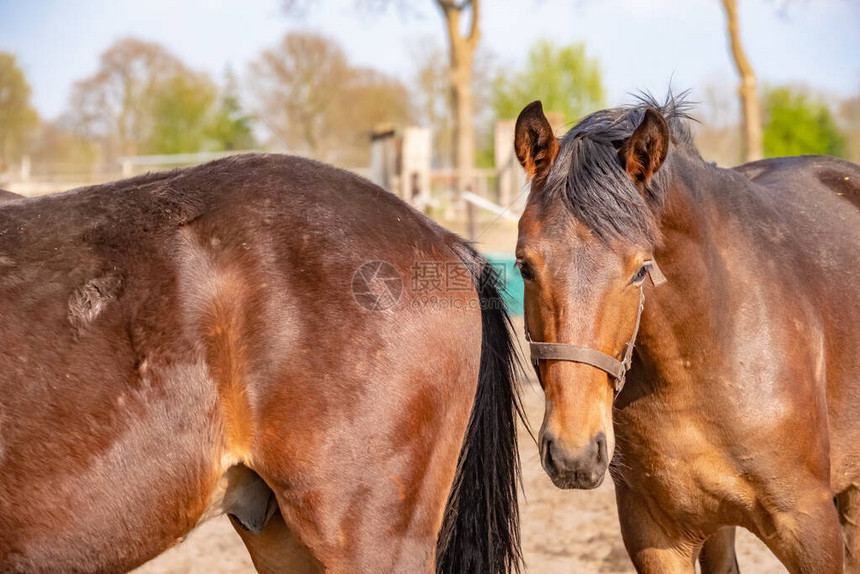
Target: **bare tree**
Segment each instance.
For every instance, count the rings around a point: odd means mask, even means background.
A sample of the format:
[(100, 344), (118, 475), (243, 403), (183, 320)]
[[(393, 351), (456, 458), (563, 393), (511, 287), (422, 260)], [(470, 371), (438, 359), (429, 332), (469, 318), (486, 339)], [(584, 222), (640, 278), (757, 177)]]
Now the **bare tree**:
[(727, 29), (730, 47), (736, 69), (741, 80), (739, 91), (742, 114), (742, 143), (743, 155), (746, 161), (754, 161), (763, 157), (762, 128), (760, 106), (757, 93), (756, 77), (743, 48), (740, 36), (736, 0), (722, 0), (727, 19)]
[(101, 55), (99, 70), (95, 75), (77, 82), (73, 88), (70, 98), (69, 110), (65, 119), (79, 135), (87, 139), (100, 142), (109, 158), (119, 155), (136, 155), (151, 133), (154, 115), (153, 107), (160, 84), (166, 80), (188, 72), (181, 62), (159, 45), (134, 38), (125, 38), (116, 42)]
[[(449, 62), (448, 78), (451, 96), (450, 101), (454, 120), (453, 131), (453, 145), (454, 165), (458, 172), (457, 188), (461, 191), (471, 184), (472, 171), (475, 163), (475, 136), (473, 80), (475, 53), (480, 37), (480, 18), (481, 0), (432, 0), (443, 16), (447, 33)], [(355, 0), (355, 6), (370, 11), (381, 11), (393, 4), (397, 5), (403, 13), (407, 13), (413, 8), (404, 0)], [(307, 13), (311, 7), (318, 3), (314, 0), (282, 0), (282, 6), (286, 12), (301, 16)]]
[[(222, 147), (221, 137), (231, 137), (224, 130), (224, 116), (214, 109), (218, 88), (206, 74), (192, 70), (161, 45), (135, 38), (125, 38), (115, 42), (101, 54), (99, 69), (95, 74), (76, 83), (71, 93), (68, 109), (57, 127), (71, 130), (76, 137), (94, 143), (101, 160), (111, 162), (121, 155), (186, 153)], [(212, 126), (215, 121), (221, 121), (220, 131)]]
[(265, 50), (251, 66), (254, 87), (267, 121), (273, 122), (283, 137), (287, 138), (289, 145), (299, 147), (298, 151), (324, 160), (322, 138), (333, 132), (336, 126), (330, 122), (331, 110), (348, 81), (349, 66), (342, 48), (329, 39), (314, 33), (288, 33), (276, 47)]
[[(420, 120), (433, 131), (433, 159), (440, 166), (448, 168), (454, 167), (455, 115), (452, 111), (449, 66), (446, 47), (431, 38), (425, 38), (412, 45), (411, 50), (415, 73), (412, 77), (412, 92)], [(484, 145), (491, 146), (494, 129), (493, 88), (497, 67), (492, 54), (479, 46), (475, 53), (471, 89), (475, 136), (475, 164), (481, 164), (480, 155)]]
[(703, 85), (701, 89), (702, 99), (696, 116), (700, 121), (693, 126), (697, 146), (703, 156), (709, 161), (714, 161), (723, 166), (733, 166), (743, 162), (741, 151), (741, 131), (736, 120), (739, 114), (739, 100), (736, 89), (716, 77)]
[[(471, 170), (474, 166), (475, 147), (474, 111), (472, 85), (475, 52), (480, 36), (479, 20), (481, 4), (480, 0), (435, 0), (444, 16), (449, 44), (450, 81), (452, 110), (454, 117), (454, 162), (458, 172), (458, 191), (462, 191), (473, 184)], [(469, 25), (466, 34), (462, 33), (462, 24), (464, 17), (469, 17)]]
[(414, 95), (413, 96), (421, 121), (432, 130), (433, 158), (440, 166), (453, 167), (453, 116), (451, 112), (448, 73), (448, 65), (444, 49), (430, 38), (426, 38), (413, 46), (412, 54), (415, 72), (412, 82)]
[(375, 70), (351, 66), (340, 46), (332, 40), (318, 34), (293, 32), (286, 35), (278, 45), (263, 52), (251, 66), (251, 76), (262, 115), (294, 151), (332, 163), (353, 166), (369, 161), (370, 133), (377, 124), (409, 122), (413, 116), (407, 91), (401, 82)]
[(855, 163), (860, 163), (860, 94), (842, 102), (839, 111), (839, 115), (844, 130), (846, 134), (848, 151), (848, 158)]

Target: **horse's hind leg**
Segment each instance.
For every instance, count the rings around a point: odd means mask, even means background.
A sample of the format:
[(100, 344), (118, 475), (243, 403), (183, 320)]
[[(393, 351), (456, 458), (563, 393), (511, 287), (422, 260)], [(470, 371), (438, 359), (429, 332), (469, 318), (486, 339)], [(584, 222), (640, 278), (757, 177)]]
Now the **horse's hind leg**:
[(241, 464), (230, 468), (225, 475), (227, 486), (222, 505), (234, 528), (245, 543), (257, 571), (263, 573), (287, 572), (304, 573), (322, 572), (322, 568), (312, 555), (307, 547), (293, 535), (285, 523), (279, 509), (274, 493), (257, 473)]
[[(360, 425), (344, 415), (328, 416), (317, 412), (296, 425), (286, 417), (270, 417), (274, 424), (266, 431), (277, 439), (260, 446), (255, 466), (276, 495), (280, 514), (287, 526), (274, 528), (272, 537), (283, 529), (293, 534), (306, 546), (328, 573), (337, 574), (385, 572), (416, 574), (433, 572), (437, 538), (454, 475), (469, 413), (470, 385), (464, 381), (462, 396), (444, 399), (455, 405), (435, 408), (420, 396), (395, 413), (363, 408), (360, 415), (372, 415), (372, 420), (362, 419)], [(318, 407), (318, 403), (309, 403), (308, 411)], [(245, 534), (244, 538), (247, 543), (255, 537)], [(268, 542), (261, 540), (262, 554)]]
[(272, 574), (286, 572), (300, 574), (314, 574), (323, 572), (323, 568), (310, 552), (288, 529), (279, 511), (275, 511), (264, 527), (258, 532), (249, 531), (238, 519), (231, 515), (230, 519), (232, 524), (242, 539), (251, 557), (256, 570), (262, 574)]
[(739, 574), (739, 568), (735, 552), (735, 527), (722, 527), (703, 544), (699, 559), (702, 574)]
[(845, 572), (860, 572), (860, 483), (854, 483), (837, 495), (836, 500), (840, 523), (842, 528), (845, 552)]

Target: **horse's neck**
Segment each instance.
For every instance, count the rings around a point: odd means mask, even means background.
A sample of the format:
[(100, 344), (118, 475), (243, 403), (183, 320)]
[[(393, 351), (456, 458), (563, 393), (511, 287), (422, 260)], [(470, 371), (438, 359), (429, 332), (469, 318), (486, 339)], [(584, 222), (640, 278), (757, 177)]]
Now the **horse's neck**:
[(743, 188), (753, 186), (751, 182), (738, 172), (728, 169), (721, 169), (683, 153), (677, 153), (672, 159), (671, 173), (665, 193), (665, 205), (660, 217), (660, 229), (663, 240), (658, 251), (670, 251), (676, 246), (673, 242), (681, 239), (684, 243), (704, 241), (714, 225), (725, 225), (719, 216), (722, 201), (718, 201), (718, 196), (734, 195)]
[(710, 167), (695, 159), (683, 157), (674, 158), (672, 183), (667, 187), (665, 207), (661, 220), (661, 243), (655, 251), (655, 258), (668, 280), (664, 285), (648, 290), (640, 334), (639, 352), (654, 369), (661, 371), (667, 380), (676, 379), (688, 370), (698, 352), (717, 343), (708, 339), (717, 331), (722, 305), (718, 291), (724, 270), (714, 268), (724, 264), (725, 246), (716, 245), (712, 236), (723, 223), (715, 215), (719, 210), (714, 195), (725, 191), (730, 186), (747, 185), (748, 181), (734, 172)]

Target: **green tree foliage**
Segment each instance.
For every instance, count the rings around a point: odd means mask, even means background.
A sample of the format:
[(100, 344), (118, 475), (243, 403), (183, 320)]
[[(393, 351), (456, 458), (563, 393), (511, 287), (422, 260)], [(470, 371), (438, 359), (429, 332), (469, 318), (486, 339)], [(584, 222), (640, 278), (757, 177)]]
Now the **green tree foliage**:
[(785, 87), (768, 90), (765, 96), (765, 111), (764, 152), (767, 157), (787, 156), (809, 154), (823, 154), (835, 156), (844, 156), (846, 149), (845, 138), (838, 128), (827, 106), (821, 102), (815, 100), (802, 93)]
[(152, 128), (144, 149), (145, 153), (172, 154), (194, 152), (203, 149), (207, 130), (207, 114), (216, 100), (216, 88), (207, 78), (186, 73), (176, 75), (160, 83), (153, 95), (152, 110)]
[(38, 125), (38, 116), (35, 110), (31, 107), (30, 100), (31, 90), (23, 72), (17, 63), (14, 55), (0, 51), (0, 172), (4, 171), (4, 166), (19, 158), (26, 150), (35, 129)]
[(225, 150), (249, 147), (252, 142), (249, 120), (241, 112), (234, 78), (228, 78), (224, 92), (219, 99), (217, 87), (206, 75), (192, 70), (160, 45), (134, 38), (125, 38), (114, 43), (101, 55), (99, 70), (92, 76), (79, 81), (73, 89), (68, 110), (61, 124), (70, 126), (74, 135), (94, 143), (100, 149), (99, 156), (108, 160), (124, 155), (189, 153), (210, 150)]
[(160, 92), (177, 76), (189, 73), (179, 60), (159, 45), (134, 38), (124, 38), (111, 45), (100, 57), (100, 66), (95, 74), (76, 83), (71, 94), (69, 108), (63, 121), (72, 127), (79, 136), (97, 143), (106, 158), (114, 158), (121, 155), (135, 155), (146, 152), (147, 145), (152, 145), (153, 122)]
[(524, 68), (513, 73), (500, 73), (495, 80), (493, 90), (493, 106), (497, 119), (515, 118), (526, 104), (540, 98), (547, 113), (562, 114), (564, 122), (572, 122), (604, 105), (605, 91), (603, 86), (599, 64), (595, 59), (588, 58), (583, 44), (559, 46), (545, 40), (536, 43), (529, 50)]
[(224, 82), (217, 106), (213, 114), (206, 131), (206, 135), (213, 148), (217, 151), (250, 150), (257, 146), (254, 136), (250, 117), (244, 113), (239, 99), (237, 83), (233, 72), (228, 69), (225, 73)]

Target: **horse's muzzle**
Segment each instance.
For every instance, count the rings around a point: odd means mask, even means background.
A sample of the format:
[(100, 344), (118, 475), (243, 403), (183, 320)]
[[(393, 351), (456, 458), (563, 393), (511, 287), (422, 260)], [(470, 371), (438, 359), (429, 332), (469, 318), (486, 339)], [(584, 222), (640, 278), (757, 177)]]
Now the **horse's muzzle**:
[(564, 489), (592, 489), (601, 485), (604, 479), (609, 462), (607, 451), (607, 441), (604, 433), (600, 432), (583, 448), (576, 452), (570, 452), (559, 439), (546, 432), (541, 437), (541, 445), (540, 449), (542, 466), (556, 487)]

